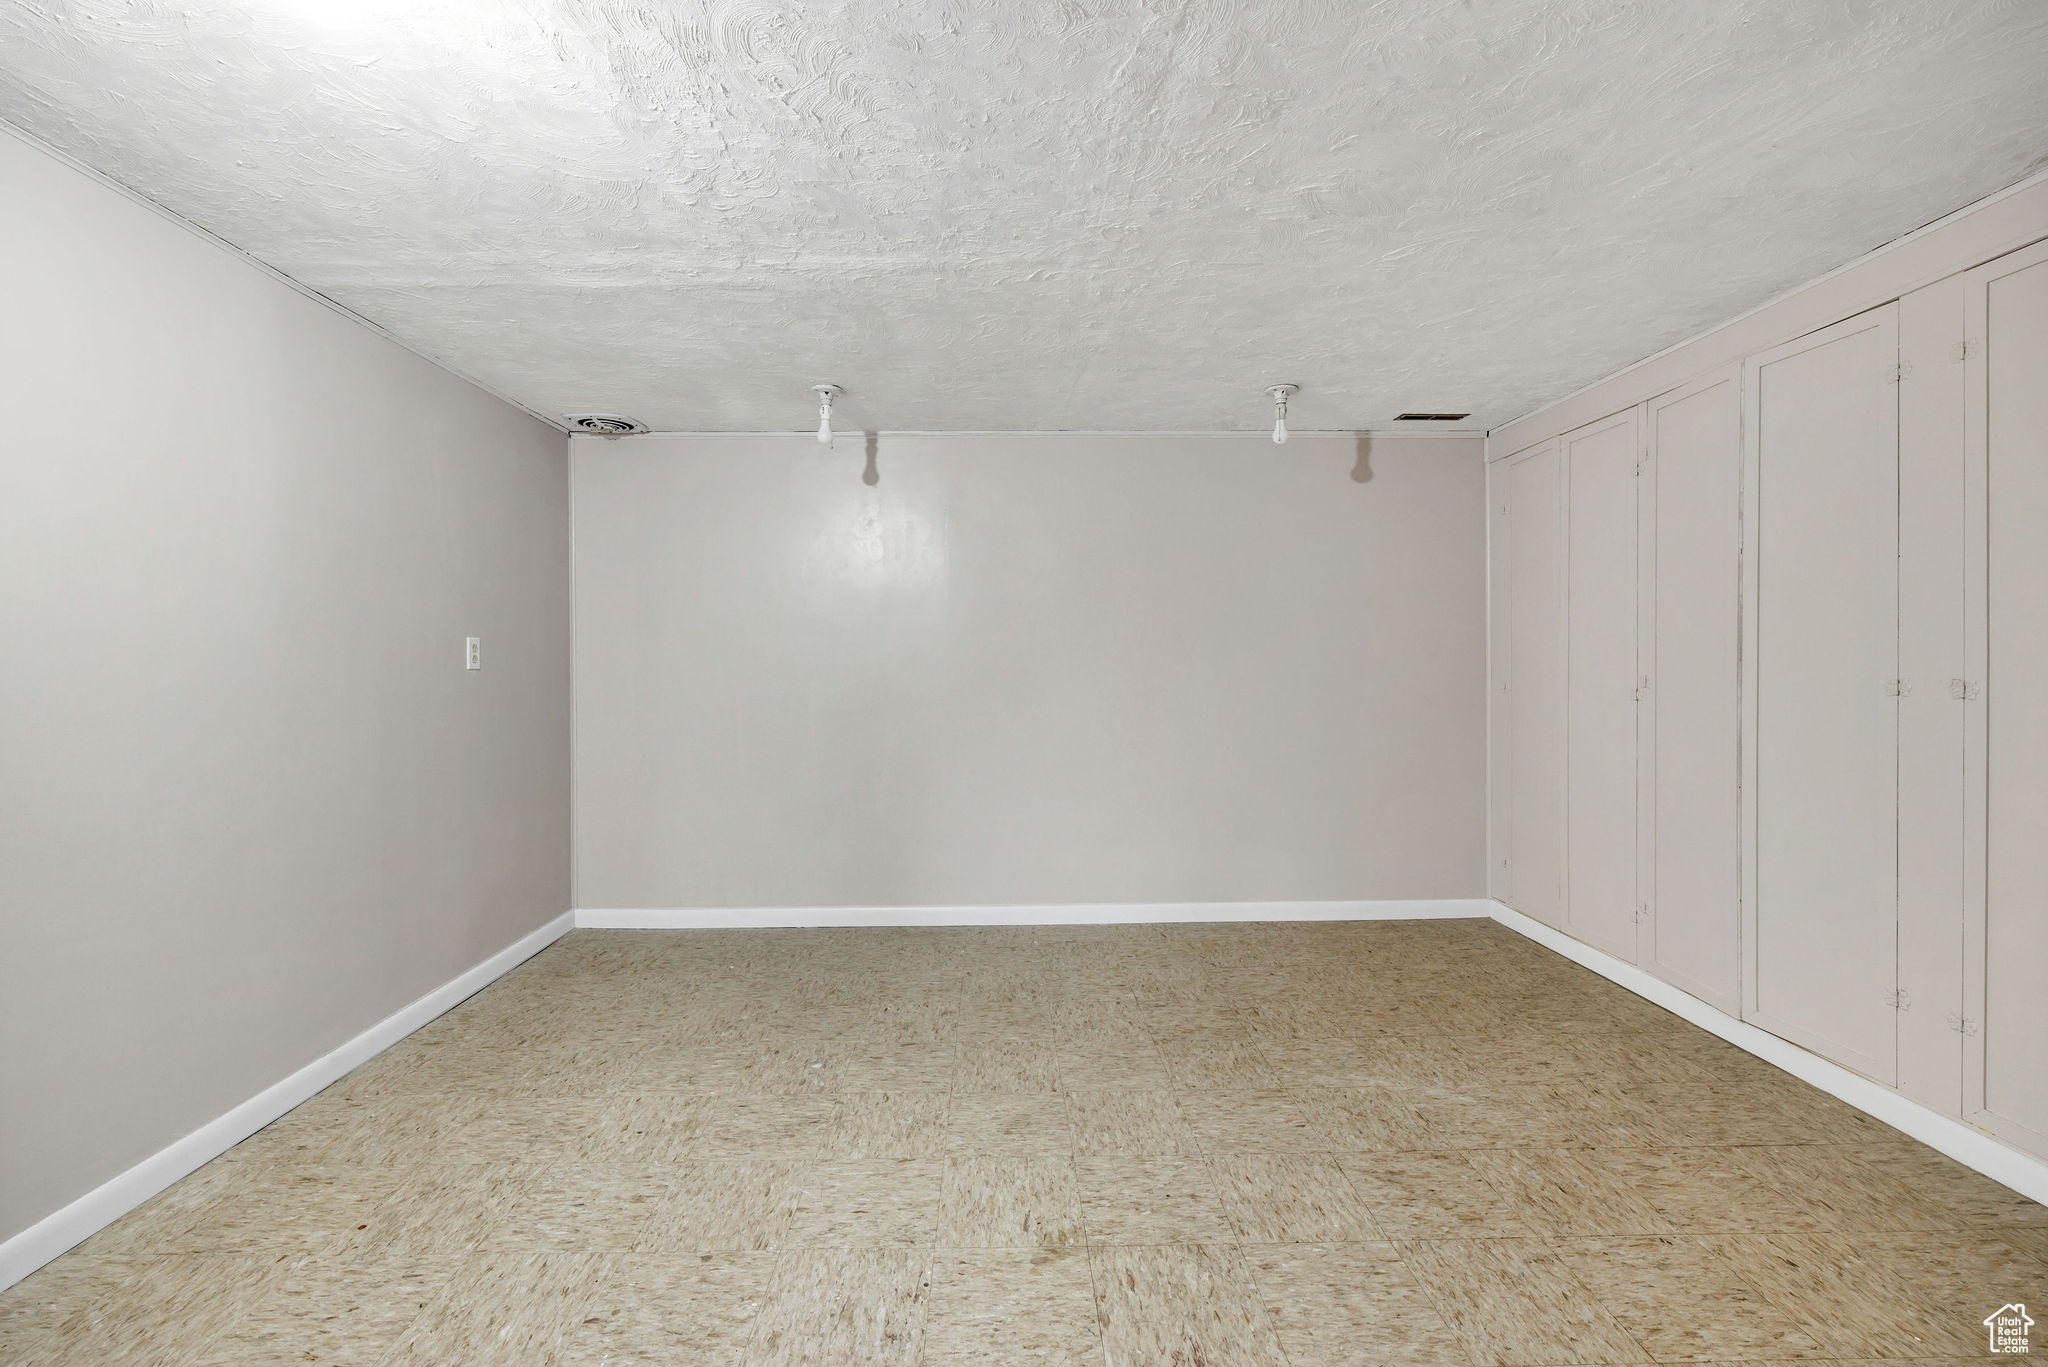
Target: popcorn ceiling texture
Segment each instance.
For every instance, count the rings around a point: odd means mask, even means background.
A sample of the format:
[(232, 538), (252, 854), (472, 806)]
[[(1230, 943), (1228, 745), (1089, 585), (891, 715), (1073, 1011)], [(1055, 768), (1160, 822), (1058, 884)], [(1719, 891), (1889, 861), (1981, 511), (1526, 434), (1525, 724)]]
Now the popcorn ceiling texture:
[(1471, 409), (1480, 423), (1507, 420), (2025, 175), (2048, 151), (2048, 9), (2036, 0), (1737, 0), (1454, 3), (1449, 0), (857, 0), (796, 6), (781, 0), (248, 0), (18, 0), (0, 8), (0, 117), (200, 224), (438, 358), (547, 413), (617, 408), (665, 430), (800, 430), (814, 422), (811, 382), (843, 383), (842, 425), (902, 430), (1259, 430), (1271, 421), (1263, 384), (1297, 381), (1296, 428), (1379, 427), (1403, 409)]

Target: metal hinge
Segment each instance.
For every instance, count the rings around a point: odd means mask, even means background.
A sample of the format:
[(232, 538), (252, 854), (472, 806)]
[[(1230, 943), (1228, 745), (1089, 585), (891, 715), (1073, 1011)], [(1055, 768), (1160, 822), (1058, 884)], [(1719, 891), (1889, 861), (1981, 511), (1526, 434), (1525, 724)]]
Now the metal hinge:
[(1976, 345), (1971, 341), (1966, 339), (1955, 344), (1950, 353), (1952, 362), (1961, 363), (1976, 353)]
[(1884, 998), (1886, 1005), (1896, 1010), (1905, 1011), (1910, 1009), (1910, 995), (1908, 990), (1902, 988), (1884, 992)]
[(1651, 687), (1650, 676), (1644, 675), (1640, 677), (1639, 682), (1633, 694), (1634, 700), (1638, 702), (1643, 701), (1649, 694)]
[(1887, 681), (1887, 691), (1889, 696), (1899, 698), (1909, 697), (1911, 693), (1911, 685), (1907, 680), (1894, 678)]
[(1970, 1018), (1954, 1012), (1949, 1012), (1946, 1017), (1949, 1028), (1954, 1032), (1967, 1036), (1975, 1036), (1978, 1031), (1978, 1023), (1974, 1018)]
[(1650, 904), (1646, 902), (1639, 904), (1635, 911), (1633, 920), (1640, 925), (1648, 922), (1653, 918)]
[(1894, 364), (1888, 377), (1888, 382), (1897, 383), (1909, 378), (1913, 372), (1912, 364), (1907, 361), (1901, 361)]
[(1956, 676), (1949, 681), (1949, 696), (1956, 700), (1975, 700), (1981, 696), (1981, 685)]

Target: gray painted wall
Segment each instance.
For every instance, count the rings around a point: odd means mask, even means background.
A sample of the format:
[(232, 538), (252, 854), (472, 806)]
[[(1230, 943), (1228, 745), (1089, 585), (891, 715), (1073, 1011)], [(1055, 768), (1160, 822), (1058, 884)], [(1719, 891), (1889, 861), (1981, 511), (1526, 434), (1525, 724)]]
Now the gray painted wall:
[(878, 437), (869, 456), (855, 432), (829, 451), (799, 437), (572, 439), (576, 572), (576, 903), (584, 908), (908, 905), (1483, 897), (1484, 502), (1479, 441), (1309, 438), (1111, 437)]
[[(15, 138), (0, 139), (0, 628), (0, 1238), (14, 1234), (525, 934), (568, 907), (569, 579), (564, 441), (558, 434)], [(483, 638), (484, 669), (462, 669), (464, 636)]]

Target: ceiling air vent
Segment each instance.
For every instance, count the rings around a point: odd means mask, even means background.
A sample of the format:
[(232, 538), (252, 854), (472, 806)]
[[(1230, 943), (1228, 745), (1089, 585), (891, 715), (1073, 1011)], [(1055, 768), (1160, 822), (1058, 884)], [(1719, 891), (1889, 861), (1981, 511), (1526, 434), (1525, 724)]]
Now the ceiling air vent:
[(1407, 412), (1397, 415), (1395, 421), (1436, 422), (1452, 422), (1461, 421), (1470, 417), (1470, 413), (1428, 412)]
[(611, 414), (569, 414), (565, 419), (573, 431), (610, 437), (642, 433), (648, 430), (645, 424), (626, 416)]

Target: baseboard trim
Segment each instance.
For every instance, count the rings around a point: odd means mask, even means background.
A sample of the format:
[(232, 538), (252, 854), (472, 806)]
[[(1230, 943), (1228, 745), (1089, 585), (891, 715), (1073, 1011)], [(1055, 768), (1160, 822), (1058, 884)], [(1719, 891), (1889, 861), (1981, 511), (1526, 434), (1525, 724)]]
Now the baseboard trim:
[(574, 914), (578, 929), (744, 929), (777, 928), (1089, 925), (1196, 922), (1345, 921), (1490, 918), (1495, 904), (1485, 899), (1081, 904), (895, 907), (678, 908), (578, 909)]
[(1591, 947), (1524, 914), (1495, 902), (1491, 914), (1499, 923), (1835, 1097), (2035, 1201), (2048, 1205), (2048, 1164), (2013, 1149), (1974, 1126), (1921, 1105), (1884, 1086), (1732, 1016), (1626, 962)]
[(356, 1067), (454, 1007), (573, 929), (575, 913), (565, 913), (389, 1016), (333, 1050), (0, 1244), (0, 1290), (6, 1289), (287, 1112)]

